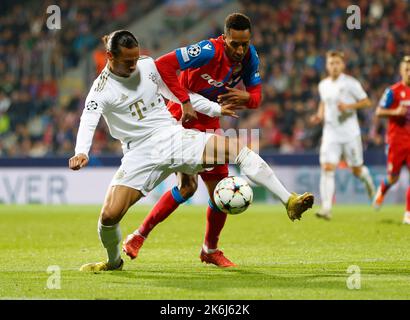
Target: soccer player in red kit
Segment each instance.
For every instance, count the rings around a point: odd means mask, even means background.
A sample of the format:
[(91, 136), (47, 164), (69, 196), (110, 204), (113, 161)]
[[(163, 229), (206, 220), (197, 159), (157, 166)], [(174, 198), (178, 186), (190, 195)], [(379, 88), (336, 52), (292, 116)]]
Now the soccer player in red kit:
[[(261, 80), (259, 74), (259, 60), (254, 46), (250, 44), (251, 34), (251, 23), (248, 17), (239, 13), (233, 13), (226, 17), (224, 35), (215, 39), (203, 40), (196, 44), (180, 48), (157, 59), (156, 64), (159, 72), (165, 83), (183, 104), (169, 103), (167, 107), (176, 119), (183, 117), (182, 121), (184, 127), (204, 131), (208, 129), (216, 130), (220, 128), (219, 118), (193, 112), (187, 91), (198, 93), (213, 101), (238, 107), (257, 108), (261, 101)], [(136, 257), (143, 242), (153, 228), (167, 217), (182, 203), (192, 196), (197, 188), (197, 177), (178, 173), (179, 185), (164, 194), (134, 235), (125, 240), (123, 248), (124, 252), (132, 258)], [(201, 261), (214, 264), (221, 267), (235, 266), (217, 247), (219, 237), (228, 215), (219, 211), (213, 200), (213, 192), (218, 182), (228, 176), (228, 165), (217, 165), (210, 171), (205, 171), (200, 174), (207, 187), (210, 198), (207, 210), (207, 222), (205, 238), (200, 257)], [(242, 79), (247, 91), (234, 88)], [(181, 71), (178, 78), (177, 71)]]
[[(399, 178), (401, 169), (405, 164), (410, 171), (410, 56), (405, 56), (400, 64), (401, 81), (393, 85), (386, 89), (375, 114), (379, 117), (388, 117), (387, 140), (387, 178), (381, 182), (373, 202), (374, 208), (379, 208), (383, 202), (385, 194), (389, 189)], [(406, 211), (404, 216), (403, 223), (410, 224), (410, 186), (408, 186), (406, 196)]]

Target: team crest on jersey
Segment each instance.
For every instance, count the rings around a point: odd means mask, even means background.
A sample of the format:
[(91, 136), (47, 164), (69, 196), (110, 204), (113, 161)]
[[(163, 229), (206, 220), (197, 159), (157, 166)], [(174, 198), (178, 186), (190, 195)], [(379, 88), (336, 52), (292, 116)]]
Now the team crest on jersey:
[(120, 99), (120, 103), (121, 103), (125, 102), (128, 98), (128, 96), (124, 94), (122, 94)]
[(406, 94), (405, 91), (401, 91), (401, 97), (404, 98), (405, 98)]
[(153, 72), (152, 71), (149, 75), (149, 79), (154, 83), (158, 85), (158, 80), (159, 82), (158, 76), (159, 75)]
[(190, 46), (187, 51), (188, 51), (188, 55), (192, 57), (196, 57), (200, 55), (201, 51), (201, 47), (197, 44)]
[(86, 109), (90, 111), (95, 110), (96, 110), (98, 106), (97, 102), (96, 102), (92, 100), (88, 102), (86, 106)]

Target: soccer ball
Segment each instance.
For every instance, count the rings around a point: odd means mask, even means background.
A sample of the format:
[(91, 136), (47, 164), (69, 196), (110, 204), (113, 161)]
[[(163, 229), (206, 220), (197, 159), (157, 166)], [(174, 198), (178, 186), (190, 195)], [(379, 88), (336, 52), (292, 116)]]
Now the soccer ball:
[(225, 213), (230, 214), (239, 214), (245, 211), (253, 201), (253, 191), (249, 184), (242, 178), (235, 176), (232, 176), (225, 178), (218, 183), (214, 191), (214, 197), (215, 203), (220, 210)]

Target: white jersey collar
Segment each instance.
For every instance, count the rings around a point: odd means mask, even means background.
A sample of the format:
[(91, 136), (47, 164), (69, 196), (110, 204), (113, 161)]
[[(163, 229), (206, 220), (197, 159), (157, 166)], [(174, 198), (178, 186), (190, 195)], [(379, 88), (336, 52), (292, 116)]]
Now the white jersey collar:
[(132, 73), (131, 73), (129, 77), (122, 77), (117, 75), (110, 71), (108, 64), (109, 63), (107, 63), (104, 69), (110, 76), (111, 77), (116, 80), (120, 82), (126, 82), (134, 78), (139, 73), (138, 64), (136, 67), (135, 71)]

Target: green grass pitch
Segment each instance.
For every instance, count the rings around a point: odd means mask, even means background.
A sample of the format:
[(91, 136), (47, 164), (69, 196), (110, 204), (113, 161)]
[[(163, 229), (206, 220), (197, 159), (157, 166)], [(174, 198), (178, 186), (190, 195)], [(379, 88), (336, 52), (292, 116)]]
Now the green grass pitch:
[[(377, 214), (368, 206), (335, 206), (334, 219), (329, 222), (317, 219), (311, 209), (300, 221), (290, 222), (282, 206), (255, 205), (239, 216), (229, 216), (221, 237), (220, 246), (228, 257), (240, 266), (236, 268), (220, 269), (212, 265), (200, 264), (199, 253), (205, 230), (205, 207), (183, 206), (153, 231), (141, 250), (137, 260), (132, 261), (125, 257), (124, 272), (82, 273), (77, 270), (84, 263), (105, 260), (105, 252), (99, 242), (96, 230), (99, 206), (16, 206), (0, 205), (0, 299), (242, 299), (410, 299), (410, 226), (401, 224), (404, 206), (386, 206)], [(138, 226), (150, 208), (145, 206), (134, 206), (121, 222), (123, 238)], [(57, 266), (61, 269), (60, 289), (50, 289), (46, 286), (50, 276), (57, 276), (46, 272), (49, 266)], [(347, 289), (348, 277), (354, 275), (357, 285), (358, 273), (351, 274), (346, 271), (353, 265), (360, 267), (360, 289)]]

